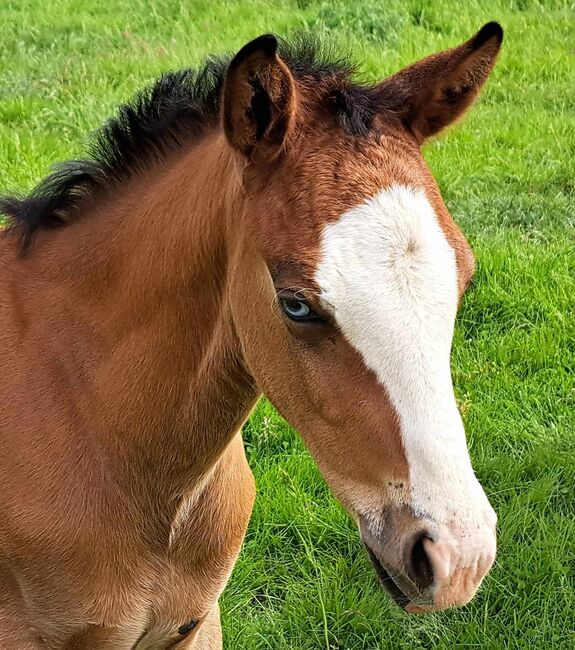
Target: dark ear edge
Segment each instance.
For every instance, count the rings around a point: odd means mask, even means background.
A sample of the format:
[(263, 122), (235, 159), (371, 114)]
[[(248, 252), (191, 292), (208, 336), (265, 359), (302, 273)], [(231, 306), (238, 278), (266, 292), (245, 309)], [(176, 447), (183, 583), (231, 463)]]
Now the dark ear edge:
[(252, 54), (259, 51), (268, 56), (271, 57), (277, 53), (278, 43), (277, 37), (273, 34), (269, 33), (268, 34), (264, 34), (254, 39), (243, 46), (234, 57), (230, 63), (228, 71), (238, 67), (242, 62)]
[(232, 147), (251, 160), (274, 157), (282, 147), (292, 124), (295, 111), (295, 85), (290, 71), (277, 54), (278, 39), (273, 34), (265, 34), (253, 40), (240, 49), (229, 65), (224, 83), (222, 116), (225, 134)]
[(473, 36), (458, 47), (432, 55), (407, 67), (383, 82), (377, 91), (383, 108), (395, 113), (420, 143), (435, 135), (460, 118), (474, 101), (495, 64), (503, 39), (503, 28), (496, 22), (491, 22), (486, 24)]
[(481, 47), (489, 40), (495, 37), (500, 46), (503, 41), (504, 33), (503, 29), (499, 23), (495, 21), (491, 21), (483, 26), (479, 31), (472, 39), (472, 45), (475, 50)]

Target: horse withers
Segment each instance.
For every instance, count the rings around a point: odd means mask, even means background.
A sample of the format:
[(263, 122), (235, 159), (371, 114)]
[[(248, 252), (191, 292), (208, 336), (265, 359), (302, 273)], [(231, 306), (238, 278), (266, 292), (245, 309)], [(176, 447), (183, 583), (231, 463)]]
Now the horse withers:
[(247, 44), (231, 61), (212, 59), (202, 68), (166, 75), (104, 127), (89, 159), (64, 163), (26, 198), (3, 198), (0, 207), (9, 221), (0, 252), (0, 648), (19, 650), (221, 648), (218, 601), (239, 552), (254, 500), (254, 483), (242, 449), (241, 428), (263, 392), (300, 432), (331, 488), (355, 521), (376, 571), (396, 602), (410, 612), (433, 611), (469, 602), (494, 560), (496, 516), (472, 470), (450, 376), (450, 350), (457, 306), (473, 272), (475, 258), (449, 214), (419, 146), (458, 118), (471, 103), (493, 67), (503, 37), (500, 26), (491, 22), (461, 46), (424, 59), (376, 85), (357, 85), (347, 64), (330, 60), (306, 43), (290, 46), (267, 34)]

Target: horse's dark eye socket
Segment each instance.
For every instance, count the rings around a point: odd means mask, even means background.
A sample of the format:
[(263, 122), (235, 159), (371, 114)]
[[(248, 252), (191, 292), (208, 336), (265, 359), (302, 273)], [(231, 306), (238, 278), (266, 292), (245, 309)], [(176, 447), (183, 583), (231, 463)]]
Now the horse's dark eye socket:
[(293, 298), (282, 298), (280, 301), (281, 306), (286, 316), (292, 320), (300, 322), (307, 322), (320, 320), (318, 316), (305, 301), (300, 300)]

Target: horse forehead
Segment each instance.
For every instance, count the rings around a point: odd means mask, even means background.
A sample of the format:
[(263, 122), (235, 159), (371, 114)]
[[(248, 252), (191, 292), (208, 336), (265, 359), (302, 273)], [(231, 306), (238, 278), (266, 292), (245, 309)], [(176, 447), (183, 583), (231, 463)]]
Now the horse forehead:
[(366, 295), (396, 304), (402, 296), (412, 302), (419, 298), (422, 304), (432, 307), (434, 301), (453, 303), (457, 301), (458, 274), (456, 252), (435, 211), (422, 189), (396, 184), (381, 190), (346, 212), (337, 220), (325, 225), (322, 232), (315, 278), (322, 292), (324, 300), (340, 311), (344, 300), (348, 308)]
[(276, 260), (291, 256), (298, 265), (305, 269), (309, 279), (320, 260), (319, 254), (326, 227), (342, 221), (342, 217), (376, 196), (382, 189), (396, 186), (409, 187), (433, 187), (434, 183), (420, 151), (406, 146), (403, 140), (383, 136), (378, 140), (367, 139), (354, 142), (353, 148), (348, 141), (330, 132), (320, 135), (314, 134), (286, 159), (280, 173), (262, 187), (263, 193), (253, 195), (257, 201), (263, 198), (264, 209), (257, 203), (254, 213), (258, 230), (255, 234), (268, 259)]

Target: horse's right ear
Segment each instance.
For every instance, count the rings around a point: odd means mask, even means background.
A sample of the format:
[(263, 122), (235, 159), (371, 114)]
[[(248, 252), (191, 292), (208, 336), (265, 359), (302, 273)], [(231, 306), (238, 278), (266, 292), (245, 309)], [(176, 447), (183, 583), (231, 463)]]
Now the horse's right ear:
[(263, 35), (244, 46), (233, 59), (228, 68), (224, 84), (223, 97), (223, 124), (225, 133), (231, 146), (251, 161), (271, 160), (279, 154), (293, 125), (295, 113), (296, 97), (295, 84), (291, 73), (286, 65), (277, 54), (278, 41), (274, 35)]

